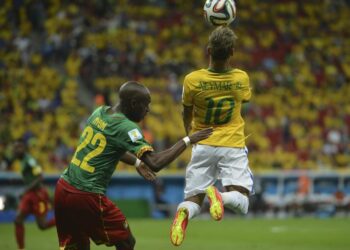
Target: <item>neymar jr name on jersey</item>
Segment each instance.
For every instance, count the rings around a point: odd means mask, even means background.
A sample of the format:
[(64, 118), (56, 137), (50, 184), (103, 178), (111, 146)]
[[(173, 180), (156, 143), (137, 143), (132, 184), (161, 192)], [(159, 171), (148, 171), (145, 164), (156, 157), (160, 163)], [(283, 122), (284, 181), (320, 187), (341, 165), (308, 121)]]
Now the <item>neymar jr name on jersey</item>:
[(227, 91), (240, 89), (242, 88), (242, 84), (239, 82), (233, 83), (230, 81), (200, 81), (199, 84), (200, 85), (196, 87), (202, 90), (202, 91), (211, 90)]

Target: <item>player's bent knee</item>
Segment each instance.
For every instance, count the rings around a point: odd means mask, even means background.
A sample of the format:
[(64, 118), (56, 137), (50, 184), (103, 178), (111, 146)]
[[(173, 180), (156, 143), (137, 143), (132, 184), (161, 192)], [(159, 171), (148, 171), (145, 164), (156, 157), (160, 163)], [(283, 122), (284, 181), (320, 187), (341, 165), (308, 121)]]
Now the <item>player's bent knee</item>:
[(136, 244), (136, 241), (134, 237), (132, 236), (127, 240), (118, 242), (115, 246), (116, 246), (116, 249), (121, 250), (133, 250)]

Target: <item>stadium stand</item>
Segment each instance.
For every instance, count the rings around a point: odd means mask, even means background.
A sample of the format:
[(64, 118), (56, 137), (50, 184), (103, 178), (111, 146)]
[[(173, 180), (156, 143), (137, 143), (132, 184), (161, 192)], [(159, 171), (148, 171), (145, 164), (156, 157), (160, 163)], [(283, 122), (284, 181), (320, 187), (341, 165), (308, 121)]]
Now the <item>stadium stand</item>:
[[(0, 109), (1, 113), (0, 134), (0, 164), (2, 170), (18, 172), (18, 166), (10, 161), (11, 141), (23, 136), (30, 144), (32, 153), (41, 163), (47, 173), (59, 173), (70, 159), (82, 123), (91, 109), (102, 104), (113, 104), (116, 100), (115, 91), (120, 84), (129, 79), (140, 80), (151, 89), (153, 97), (151, 114), (142, 126), (157, 149), (166, 148), (183, 135), (181, 116), (181, 99), (182, 79), (187, 72), (199, 67), (206, 67), (205, 47), (210, 28), (203, 22), (201, 1), (149, 0), (116, 0), (84, 1), (79, 0), (19, 1), (3, 1), (0, 13)], [(347, 170), (350, 165), (349, 143), (350, 119), (350, 83), (350, 58), (349, 1), (307, 1), (248, 0), (237, 1), (238, 16), (233, 26), (239, 38), (233, 64), (249, 72), (254, 94), (252, 102), (245, 107), (245, 113), (251, 166), (254, 171), (304, 169), (324, 169)], [(190, 153), (188, 152), (170, 166), (165, 173), (177, 173), (186, 166)], [(124, 171), (133, 171), (128, 167), (123, 165), (119, 168)], [(293, 189), (295, 185), (287, 181), (288, 188)]]

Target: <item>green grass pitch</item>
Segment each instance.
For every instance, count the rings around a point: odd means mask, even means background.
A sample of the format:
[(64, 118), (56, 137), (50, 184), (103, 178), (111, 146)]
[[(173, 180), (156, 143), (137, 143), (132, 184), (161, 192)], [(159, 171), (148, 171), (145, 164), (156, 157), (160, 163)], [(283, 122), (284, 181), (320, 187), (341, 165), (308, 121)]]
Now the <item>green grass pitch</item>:
[[(189, 224), (185, 240), (180, 247), (175, 247), (171, 245), (169, 238), (169, 229), (171, 224), (171, 220), (156, 220), (146, 219), (142, 220), (130, 219), (129, 223), (134, 234), (137, 240), (136, 250), (164, 250), (168, 249), (195, 250), (289, 250), (350, 250), (350, 218), (324, 219), (305, 218), (289, 219), (240, 219), (235, 218), (229, 219), (227, 218), (220, 222), (215, 222), (210, 220), (194, 219)], [(58, 249), (55, 228), (48, 231), (39, 231), (34, 223), (26, 223), (26, 250), (47, 250)], [(14, 228), (12, 224), (0, 224), (0, 250), (9, 250), (16, 249), (14, 234)], [(92, 250), (105, 249), (115, 249), (102, 246), (96, 246), (92, 243)]]

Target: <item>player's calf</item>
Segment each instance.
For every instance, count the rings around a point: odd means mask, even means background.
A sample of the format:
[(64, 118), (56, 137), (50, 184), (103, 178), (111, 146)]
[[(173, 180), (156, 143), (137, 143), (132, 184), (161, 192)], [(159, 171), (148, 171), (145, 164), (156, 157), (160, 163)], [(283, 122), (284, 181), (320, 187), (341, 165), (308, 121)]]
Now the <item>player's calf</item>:
[(245, 195), (237, 191), (229, 191), (231, 192), (227, 192), (221, 193), (224, 205), (237, 213), (242, 214), (246, 214), (248, 213), (249, 201), (248, 197)]
[(24, 249), (25, 246), (24, 241), (24, 224), (22, 223), (15, 222), (15, 234), (17, 245), (19, 250)]

